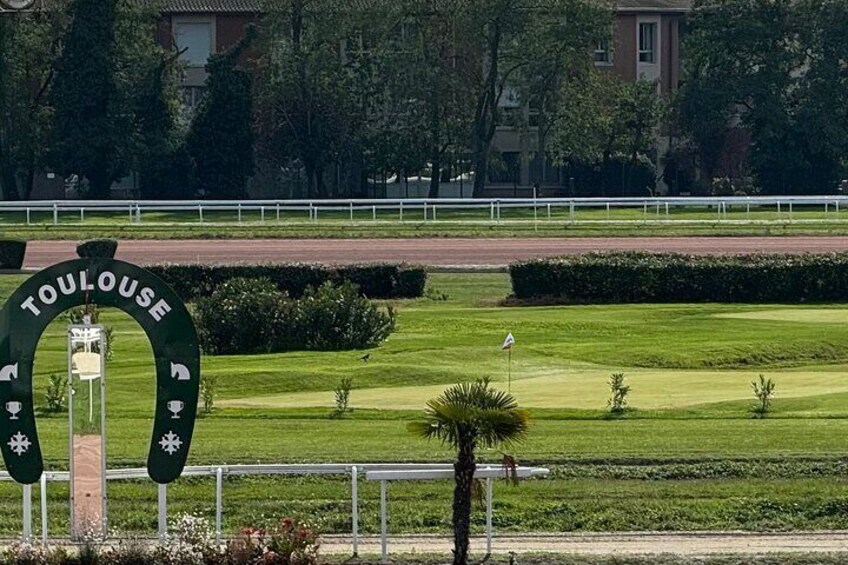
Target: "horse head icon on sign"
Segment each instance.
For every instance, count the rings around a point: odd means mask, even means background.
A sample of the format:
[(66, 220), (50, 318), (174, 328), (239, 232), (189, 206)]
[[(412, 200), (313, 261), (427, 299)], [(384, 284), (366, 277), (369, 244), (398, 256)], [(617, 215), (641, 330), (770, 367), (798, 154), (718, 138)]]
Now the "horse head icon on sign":
[[(148, 475), (157, 483), (166, 484), (179, 477), (185, 465), (194, 428), (200, 386), (200, 353), (196, 330), (186, 306), (168, 285), (152, 273), (136, 265), (113, 259), (79, 259), (56, 264), (32, 276), (15, 291), (0, 311), (0, 447), (9, 475), (19, 483), (30, 484), (37, 482), (43, 471), (42, 453), (37, 435), (33, 399), (33, 367), (37, 343), (48, 324), (65, 310), (87, 304), (115, 307), (132, 316), (142, 327), (151, 343), (155, 359), (157, 384), (154, 421), (147, 462)], [(179, 406), (179, 418), (172, 417)]]

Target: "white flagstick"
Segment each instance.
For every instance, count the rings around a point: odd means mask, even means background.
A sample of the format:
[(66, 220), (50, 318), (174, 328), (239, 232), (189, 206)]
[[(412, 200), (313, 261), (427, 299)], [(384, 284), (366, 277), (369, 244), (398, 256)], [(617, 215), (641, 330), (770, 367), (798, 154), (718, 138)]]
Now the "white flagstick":
[(508, 392), (511, 392), (511, 357), (512, 347), (515, 343), (515, 339), (511, 331), (507, 336), (502, 346), (502, 350), (508, 350)]

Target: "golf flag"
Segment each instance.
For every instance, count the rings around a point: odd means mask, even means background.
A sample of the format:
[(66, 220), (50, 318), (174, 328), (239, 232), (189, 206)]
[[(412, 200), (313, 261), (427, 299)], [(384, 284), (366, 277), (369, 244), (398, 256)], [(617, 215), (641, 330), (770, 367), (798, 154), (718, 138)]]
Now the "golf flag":
[(515, 342), (515, 339), (512, 333), (509, 333), (506, 337), (504, 342), (502, 346), (502, 350), (510, 350)]

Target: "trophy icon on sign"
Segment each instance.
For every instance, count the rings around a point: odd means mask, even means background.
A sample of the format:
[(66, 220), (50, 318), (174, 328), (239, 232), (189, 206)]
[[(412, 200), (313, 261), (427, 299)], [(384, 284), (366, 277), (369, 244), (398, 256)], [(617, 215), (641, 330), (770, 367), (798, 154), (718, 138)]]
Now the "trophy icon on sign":
[(169, 411), (173, 412), (172, 419), (179, 419), (179, 413), (184, 409), (185, 403), (180, 400), (172, 400), (167, 403), (167, 407)]
[(10, 420), (18, 420), (17, 414), (22, 411), (22, 403), (18, 401), (10, 401), (5, 404), (6, 409), (11, 415)]

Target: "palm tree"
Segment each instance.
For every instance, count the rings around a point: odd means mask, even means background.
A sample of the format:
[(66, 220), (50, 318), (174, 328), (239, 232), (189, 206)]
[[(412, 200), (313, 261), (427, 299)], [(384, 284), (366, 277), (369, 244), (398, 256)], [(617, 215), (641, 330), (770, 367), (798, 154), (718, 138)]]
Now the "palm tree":
[(473, 383), (461, 383), (447, 389), (438, 397), (427, 402), (425, 419), (409, 424), (409, 431), (427, 439), (436, 438), (457, 450), (452, 522), (454, 533), (454, 565), (467, 565), (472, 495), (476, 462), (475, 450), (479, 447), (489, 448), (518, 441), (524, 438), (528, 429), (528, 413), (519, 408), (512, 394), (491, 388), (489, 379), (483, 379)]

